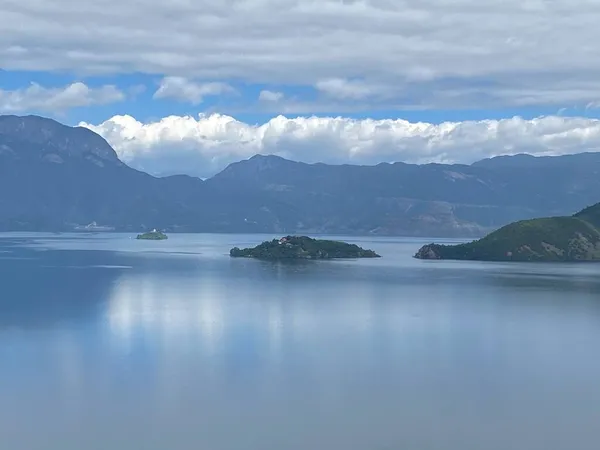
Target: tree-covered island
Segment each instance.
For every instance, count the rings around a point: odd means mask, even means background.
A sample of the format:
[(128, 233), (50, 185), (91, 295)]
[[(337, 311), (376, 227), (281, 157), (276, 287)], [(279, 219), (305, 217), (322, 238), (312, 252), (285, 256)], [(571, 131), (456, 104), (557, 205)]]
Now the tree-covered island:
[(164, 240), (168, 239), (168, 236), (160, 231), (158, 231), (155, 229), (150, 232), (147, 232), (142, 234), (138, 234), (136, 238), (138, 240)]
[(280, 239), (274, 239), (270, 241), (266, 241), (253, 248), (240, 249), (236, 247), (230, 250), (230, 257), (242, 257), (269, 260), (294, 260), (341, 259), (372, 258), (381, 257), (372, 250), (366, 250), (354, 244), (350, 244), (339, 241), (314, 239), (304, 236), (287, 236)]

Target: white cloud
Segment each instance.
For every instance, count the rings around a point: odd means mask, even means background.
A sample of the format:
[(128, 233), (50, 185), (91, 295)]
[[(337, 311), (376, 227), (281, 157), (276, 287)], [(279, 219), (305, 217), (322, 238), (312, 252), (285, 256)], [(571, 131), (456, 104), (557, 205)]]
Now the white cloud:
[(388, 85), (401, 104), (449, 107), (466, 107), (532, 104), (587, 104), (600, 98), (600, 45), (600, 3), (596, 0), (486, 0), (432, 0), (418, 1), (364, 0), (247, 0), (147, 1), (143, 3), (117, 0), (100, 0), (82, 3), (73, 9), (71, 0), (24, 0), (3, 2), (0, 36), (0, 60), (4, 69), (80, 71), (99, 73), (142, 73), (174, 75), (195, 79), (224, 80), (235, 79), (245, 83), (315, 86), (321, 80), (363, 80), (370, 85)]
[(96, 88), (92, 88), (81, 82), (76, 82), (66, 86), (57, 88), (48, 88), (32, 82), (29, 87), (15, 90), (0, 90), (0, 113), (46, 112), (53, 113), (62, 112), (72, 108), (85, 106), (106, 104), (125, 100), (125, 95), (118, 88), (112, 85), (107, 85)]
[(316, 83), (315, 87), (320, 91), (331, 97), (342, 99), (349, 99), (354, 100), (363, 99), (386, 92), (385, 88), (370, 85), (360, 80), (348, 80), (340, 78), (330, 78), (332, 79), (321, 80)]
[(259, 101), (264, 102), (274, 102), (272, 103), (278, 102), (283, 99), (284, 95), (282, 92), (278, 92), (267, 90), (262, 90), (259, 95)]
[(159, 87), (152, 97), (158, 99), (168, 98), (183, 102), (187, 102), (196, 105), (202, 103), (205, 97), (210, 96), (215, 96), (235, 91), (232, 87), (226, 83), (218, 82), (198, 83), (183, 77), (169, 76), (162, 79)]
[(600, 120), (574, 117), (551, 116), (528, 120), (517, 117), (500, 120), (449, 122), (439, 124), (413, 123), (403, 120), (361, 120), (339, 117), (300, 117), (292, 119), (279, 116), (261, 125), (251, 125), (224, 115), (213, 114), (194, 117), (169, 116), (155, 122), (142, 123), (129, 116), (116, 116), (98, 125), (81, 124), (99, 133), (112, 144), (123, 161), (137, 168), (156, 174), (185, 173), (202, 177), (211, 175), (222, 169), (229, 163), (258, 154), (275, 154), (295, 160), (310, 162), (365, 164), (401, 161), (415, 163), (439, 162), (446, 163), (468, 163), (491, 156), (526, 152), (537, 155), (555, 155), (600, 150)]

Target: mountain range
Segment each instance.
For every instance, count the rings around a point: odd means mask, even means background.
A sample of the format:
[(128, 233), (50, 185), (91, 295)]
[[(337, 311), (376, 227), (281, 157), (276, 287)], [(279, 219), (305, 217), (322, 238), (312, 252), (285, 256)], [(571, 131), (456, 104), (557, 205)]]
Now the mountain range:
[(207, 232), (337, 234), (369, 234), (444, 237), (459, 236), (479, 236), (513, 221), (546, 216), (568, 215), (600, 201), (600, 152), (554, 157), (506, 156), (483, 160), (470, 165), (383, 163), (373, 166), (310, 164), (291, 161), (275, 156), (257, 156), (233, 164), (206, 181), (183, 175), (157, 178), (129, 167), (119, 160), (116, 153), (103, 138), (86, 128), (65, 126), (53, 120), (35, 116), (0, 116), (0, 230), (65, 231), (93, 222), (123, 231), (136, 231), (158, 228), (174, 232)]

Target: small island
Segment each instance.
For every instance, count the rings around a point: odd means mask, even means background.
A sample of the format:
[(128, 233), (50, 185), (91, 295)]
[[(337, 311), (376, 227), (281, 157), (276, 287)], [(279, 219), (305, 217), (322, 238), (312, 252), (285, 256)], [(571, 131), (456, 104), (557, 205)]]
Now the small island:
[(338, 241), (313, 239), (305, 236), (287, 236), (280, 239), (274, 239), (270, 241), (266, 241), (253, 248), (240, 249), (236, 247), (230, 250), (230, 257), (238, 257), (253, 258), (267, 260), (315, 260), (338, 259), (377, 258), (381, 256), (371, 250), (364, 249), (354, 244), (350, 244)]
[(137, 235), (136, 239), (139, 240), (164, 240), (169, 239), (167, 235), (155, 229), (153, 231)]
[(422, 247), (413, 257), (420, 259), (439, 260), (513, 261), (549, 262), (590, 261), (600, 261), (600, 204), (596, 204), (572, 216), (543, 218), (519, 221), (505, 226), (479, 240), (464, 244), (452, 245), (429, 244)]

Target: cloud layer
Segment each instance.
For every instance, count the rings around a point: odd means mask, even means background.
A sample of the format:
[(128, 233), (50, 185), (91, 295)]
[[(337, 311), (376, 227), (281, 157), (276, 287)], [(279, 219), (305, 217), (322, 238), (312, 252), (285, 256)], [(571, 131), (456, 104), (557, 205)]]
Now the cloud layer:
[(556, 155), (600, 150), (600, 120), (583, 118), (553, 116), (527, 120), (517, 117), (500, 120), (449, 122), (439, 124), (413, 123), (403, 120), (361, 120), (339, 117), (300, 117), (291, 119), (279, 116), (261, 125), (251, 125), (225, 115), (214, 114), (195, 117), (183, 116), (171, 116), (155, 122), (142, 123), (130, 116), (116, 116), (98, 125), (80, 123), (106, 138), (113, 146), (122, 160), (132, 166), (156, 175), (183, 173), (201, 177), (211, 176), (232, 162), (258, 154), (276, 154), (290, 159), (307, 162), (366, 164), (401, 161), (415, 163), (439, 162), (446, 163), (470, 163), (483, 158), (504, 154), (529, 153), (537, 155)]
[(585, 105), (600, 101), (600, 24), (600, 3), (595, 0), (455, 0), (406, 1), (402, 0), (254, 0), (140, 1), (99, 0), (80, 4), (74, 9), (70, 0), (7, 0), (2, 3), (3, 26), (0, 32), (0, 60), (5, 69), (73, 71), (96, 73), (147, 73), (199, 80), (237, 80), (247, 83), (312, 86), (350, 102), (386, 88), (385, 103), (401, 107), (487, 107), (503, 105)]
[(171, 99), (179, 101), (188, 102), (195, 105), (202, 103), (205, 97), (210, 96), (216, 96), (221, 94), (234, 92), (234, 89), (226, 83), (218, 82), (198, 83), (183, 77), (169, 76), (162, 79), (158, 88), (152, 97), (155, 99)]
[(262, 90), (259, 94), (259, 101), (262, 102), (275, 103), (280, 101), (284, 98), (284, 94), (280, 92), (273, 91), (267, 90)]
[(0, 90), (0, 113), (7, 114), (29, 112), (62, 112), (75, 107), (79, 107), (106, 104), (125, 100), (125, 94), (113, 85), (107, 85), (92, 89), (82, 82), (76, 82), (60, 88), (49, 88), (33, 83), (29, 87), (15, 90)]

